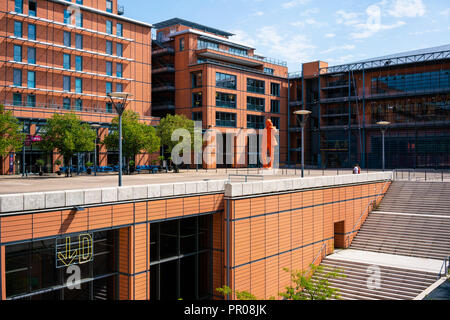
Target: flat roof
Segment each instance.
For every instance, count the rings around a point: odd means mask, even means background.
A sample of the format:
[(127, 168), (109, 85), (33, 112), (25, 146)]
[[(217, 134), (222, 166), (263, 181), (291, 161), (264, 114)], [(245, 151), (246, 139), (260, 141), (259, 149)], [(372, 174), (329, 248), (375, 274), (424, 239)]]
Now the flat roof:
[(214, 28), (210, 27), (190, 21), (178, 18), (174, 18), (168, 20), (153, 24), (153, 25), (156, 29), (160, 29), (176, 25), (182, 25), (196, 29), (215, 34), (227, 37), (233, 36), (234, 34)]

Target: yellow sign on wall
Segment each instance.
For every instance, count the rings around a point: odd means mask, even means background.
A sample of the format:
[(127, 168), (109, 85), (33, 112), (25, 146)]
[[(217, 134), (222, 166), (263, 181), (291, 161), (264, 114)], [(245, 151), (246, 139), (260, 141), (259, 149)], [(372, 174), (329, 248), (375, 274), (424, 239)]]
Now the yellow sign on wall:
[(56, 239), (56, 268), (62, 268), (67, 267), (73, 265), (77, 265), (87, 263), (93, 261), (93, 235), (88, 233), (83, 233), (83, 234), (67, 236), (65, 237)]

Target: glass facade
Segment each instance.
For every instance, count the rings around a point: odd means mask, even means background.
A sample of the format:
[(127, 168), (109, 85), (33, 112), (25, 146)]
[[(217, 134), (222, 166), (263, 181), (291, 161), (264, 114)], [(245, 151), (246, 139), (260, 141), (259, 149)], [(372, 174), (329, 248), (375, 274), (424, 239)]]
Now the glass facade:
[(264, 94), (265, 92), (265, 82), (261, 80), (257, 80), (248, 78), (247, 81), (247, 91), (250, 92)]
[(216, 107), (233, 108), (235, 109), (237, 107), (237, 103), (236, 102), (237, 98), (235, 94), (228, 94), (224, 93), (216, 92)]
[(247, 110), (263, 112), (265, 112), (265, 100), (264, 98), (248, 97), (247, 98)]
[(221, 73), (216, 72), (216, 87), (224, 88), (229, 89), (234, 89), (235, 91), (237, 83), (236, 76), (227, 74)]
[(234, 113), (216, 112), (216, 126), (221, 127), (236, 127), (236, 114)]
[(247, 128), (258, 129), (264, 129), (265, 127), (265, 118), (264, 116), (248, 115), (247, 116)]

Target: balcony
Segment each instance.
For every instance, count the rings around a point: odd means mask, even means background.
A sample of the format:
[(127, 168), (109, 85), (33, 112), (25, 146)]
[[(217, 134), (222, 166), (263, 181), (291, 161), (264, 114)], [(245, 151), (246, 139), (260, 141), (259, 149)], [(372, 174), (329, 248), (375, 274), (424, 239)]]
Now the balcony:
[(175, 110), (175, 106), (174, 102), (167, 102), (163, 103), (158, 103), (152, 104), (152, 111), (173, 111)]
[(152, 55), (153, 57), (165, 55), (172, 55), (176, 52), (175, 51), (173, 48), (169, 47), (162, 47), (164, 48), (159, 48), (152, 51)]
[(156, 85), (152, 88), (152, 92), (156, 93), (157, 92), (174, 91), (175, 91), (175, 85), (172, 83), (163, 83), (165, 84)]
[(153, 75), (157, 74), (166, 73), (171, 73), (175, 72), (175, 68), (173, 64), (166, 64), (168, 65), (160, 66), (155, 66), (152, 72)]
[(28, 105), (21, 102), (13, 101), (9, 101), (5, 100), (0, 103), (4, 105), (7, 110), (19, 112), (23, 111), (32, 112), (34, 111), (40, 114), (45, 113), (45, 110), (52, 110), (52, 113), (56, 111), (63, 112), (89, 113), (108, 114), (115, 116), (115, 113), (110, 112), (106, 109), (106, 105), (104, 102), (102, 107), (100, 103), (93, 105), (86, 106), (66, 105), (51, 103), (35, 103)]

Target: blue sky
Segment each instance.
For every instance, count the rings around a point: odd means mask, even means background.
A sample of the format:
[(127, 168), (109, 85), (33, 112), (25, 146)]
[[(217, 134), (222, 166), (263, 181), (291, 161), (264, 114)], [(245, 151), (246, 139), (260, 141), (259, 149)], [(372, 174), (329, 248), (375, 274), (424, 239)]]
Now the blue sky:
[(450, 2), (446, 0), (383, 0), (377, 1), (361, 0), (183, 0), (121, 0), (125, 7), (125, 16), (151, 23), (155, 23), (175, 17), (181, 18), (234, 33), (234, 39), (255, 47), (258, 54), (288, 62), (289, 72), (299, 71), (301, 63), (318, 60), (327, 61), (331, 66), (406, 51), (442, 45), (450, 43)]

